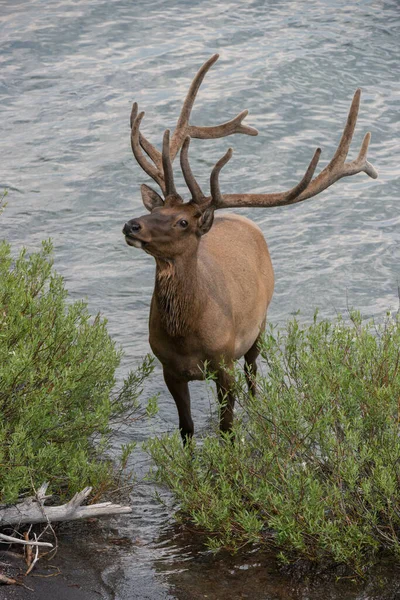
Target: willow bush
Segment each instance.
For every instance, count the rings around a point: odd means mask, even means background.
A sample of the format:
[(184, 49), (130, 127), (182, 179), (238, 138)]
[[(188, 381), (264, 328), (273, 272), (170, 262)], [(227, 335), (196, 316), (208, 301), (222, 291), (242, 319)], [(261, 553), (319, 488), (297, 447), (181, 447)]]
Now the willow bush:
[(315, 320), (311, 326), (301, 326), (297, 320), (291, 321), (282, 333), (270, 327), (261, 345), (265, 374), (257, 378), (258, 398), (250, 398), (245, 390), (242, 371), (236, 370), (240, 410), (236, 420), (234, 443), (211, 436), (183, 450), (178, 435), (151, 441), (148, 447), (157, 465), (156, 478), (170, 487), (178, 502), (178, 516), (208, 535), (208, 545), (212, 549), (226, 548), (233, 551), (250, 544), (273, 549), (284, 562), (303, 557), (315, 561), (345, 563), (360, 573), (373, 562), (382, 548), (400, 557), (400, 319), (388, 316), (383, 324), (363, 323), (359, 315), (353, 312), (348, 323), (340, 318), (333, 322)]
[[(69, 302), (62, 277), (54, 272), (51, 259), (52, 247), (50, 242), (43, 242), (41, 251), (28, 255), (25, 249), (14, 262), (9, 243), (0, 242), (0, 503), (14, 502), (22, 493), (30, 492), (45, 481), (49, 481), (53, 493), (69, 496), (88, 485), (93, 485), (97, 493), (113, 486), (115, 470), (110, 461), (103, 458), (109, 444), (112, 422), (129, 409), (133, 418), (139, 418), (146, 410), (139, 408), (138, 399), (143, 381), (152, 369), (151, 360), (147, 359), (136, 372), (131, 372), (119, 392), (114, 393), (115, 371), (121, 361), (121, 354), (107, 332), (106, 321), (99, 316), (92, 318), (84, 301)], [(123, 448), (121, 457), (124, 462), (133, 445)]]

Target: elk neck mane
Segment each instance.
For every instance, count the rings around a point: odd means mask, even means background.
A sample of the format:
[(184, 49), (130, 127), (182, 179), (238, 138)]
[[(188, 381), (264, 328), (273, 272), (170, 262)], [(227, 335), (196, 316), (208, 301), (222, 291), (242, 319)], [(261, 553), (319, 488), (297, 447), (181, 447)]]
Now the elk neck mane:
[(197, 276), (195, 265), (187, 265), (187, 268), (172, 261), (157, 260), (155, 287), (154, 293), (155, 297), (162, 321), (169, 335), (174, 337), (186, 335), (194, 318), (194, 311), (198, 303), (198, 300), (193, 291), (199, 288), (196, 284)]

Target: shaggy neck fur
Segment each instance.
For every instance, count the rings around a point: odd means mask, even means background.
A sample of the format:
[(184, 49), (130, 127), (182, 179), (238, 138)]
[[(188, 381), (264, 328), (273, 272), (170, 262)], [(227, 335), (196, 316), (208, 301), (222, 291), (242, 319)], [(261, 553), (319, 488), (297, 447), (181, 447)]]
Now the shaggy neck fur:
[(187, 333), (194, 318), (194, 313), (199, 303), (197, 281), (196, 264), (196, 260), (186, 261), (163, 261), (157, 260), (155, 291), (155, 295), (162, 321), (169, 335), (174, 336), (182, 336)]

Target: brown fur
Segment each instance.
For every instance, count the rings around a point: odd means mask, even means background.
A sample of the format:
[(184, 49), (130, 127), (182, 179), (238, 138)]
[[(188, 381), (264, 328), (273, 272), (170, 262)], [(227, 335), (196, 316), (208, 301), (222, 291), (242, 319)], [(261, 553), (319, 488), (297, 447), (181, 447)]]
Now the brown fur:
[(159, 311), (161, 321), (167, 332), (170, 336), (175, 337), (183, 336), (188, 330), (192, 317), (191, 307), (192, 303), (190, 290), (186, 290), (185, 281), (177, 276), (174, 264), (169, 262), (161, 263), (160, 260), (156, 271), (155, 292), (155, 296)]

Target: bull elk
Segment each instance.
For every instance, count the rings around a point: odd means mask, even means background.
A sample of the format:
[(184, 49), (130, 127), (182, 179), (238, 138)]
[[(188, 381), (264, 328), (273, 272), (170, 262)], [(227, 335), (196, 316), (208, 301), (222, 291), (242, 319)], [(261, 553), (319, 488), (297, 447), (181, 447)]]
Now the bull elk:
[[(314, 197), (340, 179), (363, 171), (372, 178), (377, 178), (377, 172), (367, 160), (370, 132), (365, 135), (358, 157), (349, 163), (346, 159), (356, 124), (360, 100), (360, 89), (355, 92), (344, 130), (336, 152), (327, 166), (313, 179), (321, 151), (317, 149), (301, 181), (290, 190), (278, 193), (263, 193), (221, 194), (218, 175), (232, 156), (232, 148), (215, 164), (210, 177), (210, 196), (204, 195), (190, 168), (188, 153), (191, 138), (211, 139), (238, 133), (256, 136), (258, 131), (242, 122), (249, 112), (245, 110), (229, 121), (212, 127), (190, 125), (190, 115), (199, 88), (207, 72), (219, 57), (216, 53), (201, 67), (191, 85), (185, 100), (173, 136), (167, 129), (163, 137), (162, 152), (156, 149), (139, 130), (144, 112), (138, 113), (137, 103), (133, 105), (131, 116), (131, 144), (134, 156), (141, 167), (160, 187), (162, 196), (147, 185), (141, 185), (142, 201), (150, 214), (129, 220), (122, 229), (127, 244), (143, 250), (154, 257), (156, 264), (155, 285), (151, 304), (149, 326), (151, 349), (162, 363), (165, 382), (176, 403), (179, 415), (179, 427), (184, 443), (194, 432), (190, 406), (188, 381), (202, 379), (205, 361), (215, 373), (218, 397), (221, 403), (220, 428), (223, 432), (229, 431), (232, 425), (234, 402), (232, 380), (227, 369), (236, 360), (244, 356), (244, 368), (249, 389), (253, 394), (259, 338), (264, 329), (267, 310), (273, 294), (274, 276), (269, 251), (261, 230), (249, 218), (229, 213), (215, 216), (215, 211), (222, 208), (241, 207), (272, 207), (293, 204)], [(175, 188), (172, 164), (179, 151), (181, 169), (191, 196), (189, 202), (184, 201)]]

